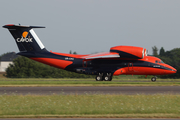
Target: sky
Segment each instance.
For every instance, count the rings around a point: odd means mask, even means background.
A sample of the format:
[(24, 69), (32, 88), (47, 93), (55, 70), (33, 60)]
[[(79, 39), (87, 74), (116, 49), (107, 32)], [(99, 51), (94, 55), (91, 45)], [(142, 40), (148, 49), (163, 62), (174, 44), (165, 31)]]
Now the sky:
[[(50, 51), (63, 53), (75, 52), (79, 54), (90, 54), (98, 52), (108, 52), (111, 47), (120, 45), (137, 46), (142, 47), (147, 49), (149, 54), (152, 54), (152, 47), (156, 45), (159, 50), (162, 46), (167, 51), (180, 47), (180, 0), (0, 0), (0, 25), (2, 26), (8, 24), (16, 24), (36, 26), (44, 26), (47, 28), (35, 29), (34, 30), (46, 48), (46, 49)], [(0, 30), (0, 55), (9, 52), (19, 52), (15, 42), (8, 30), (1, 27)]]

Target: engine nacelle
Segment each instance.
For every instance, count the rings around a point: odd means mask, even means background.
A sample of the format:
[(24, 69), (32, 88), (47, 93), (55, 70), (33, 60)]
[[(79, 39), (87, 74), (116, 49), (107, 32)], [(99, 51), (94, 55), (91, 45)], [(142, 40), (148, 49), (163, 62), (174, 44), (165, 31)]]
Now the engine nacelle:
[(124, 58), (137, 59), (141, 59), (145, 57), (143, 56), (147, 56), (147, 54), (146, 49), (142, 48), (143, 47), (128, 46), (114, 46), (116, 47), (112, 47), (110, 50), (110, 52), (114, 52), (119, 53), (120, 57), (120, 58)]

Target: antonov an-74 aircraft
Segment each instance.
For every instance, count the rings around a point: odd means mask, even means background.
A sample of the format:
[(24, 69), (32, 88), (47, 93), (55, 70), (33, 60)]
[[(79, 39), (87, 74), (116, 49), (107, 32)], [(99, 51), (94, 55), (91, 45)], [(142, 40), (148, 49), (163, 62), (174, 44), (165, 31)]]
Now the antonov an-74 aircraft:
[[(123, 75), (155, 75), (153, 76), (160, 75), (164, 75), (176, 73), (177, 70), (169, 65), (166, 64), (162, 62), (159, 58), (151, 56), (147, 56), (146, 49), (142, 48), (143, 47), (127, 46), (117, 46), (110, 48), (110, 51), (108, 52), (94, 54), (82, 55), (69, 54), (63, 53), (59, 53), (48, 51), (46, 49), (34, 31), (33, 28), (43, 28), (45, 27), (33, 26), (25, 26), (9, 24), (4, 26), (3, 27), (8, 29), (14, 38), (16, 42), (20, 52), (16, 54), (24, 56), (36, 61), (52, 66), (69, 71), (80, 73), (93, 75), (97, 75), (96, 77), (96, 81), (110, 81), (112, 80), (112, 76)], [(156, 77), (152, 77), (151, 81), (156, 81)]]

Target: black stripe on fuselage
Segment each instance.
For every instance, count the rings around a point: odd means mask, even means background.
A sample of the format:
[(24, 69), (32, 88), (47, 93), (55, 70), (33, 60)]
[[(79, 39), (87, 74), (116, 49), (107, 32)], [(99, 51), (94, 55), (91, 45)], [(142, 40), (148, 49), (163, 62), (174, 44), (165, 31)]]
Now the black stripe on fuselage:
[(128, 67), (129, 63), (130, 63), (134, 64), (131, 66), (136, 67), (143, 67), (156, 68), (168, 70), (173, 70), (169, 68), (162, 65), (160, 65), (155, 63), (139, 60), (125, 60), (116, 59), (112, 60), (93, 60), (95, 61), (91, 63), (94, 64), (100, 67), (103, 66), (107, 66), (105, 65), (116, 67), (122, 68), (124, 67)]
[(83, 67), (83, 63), (78, 65), (81, 65), (79, 66), (74, 63), (66, 67), (68, 68), (65, 69), (69, 70), (76, 69), (76, 68), (80, 69), (87, 70), (97, 71), (97, 73), (106, 72), (114, 73), (117, 70), (121, 68), (129, 67), (129, 63), (132, 63), (133, 64), (132, 67), (143, 67), (152, 68), (168, 70), (173, 70), (171, 69), (158, 64), (145, 61), (137, 60), (128, 60), (112, 59), (97, 59), (95, 60), (87, 61), (87, 67)]
[[(71, 57), (70, 56), (58, 55), (47, 51), (44, 51), (40, 52), (20, 52), (16, 54), (20, 55), (30, 58), (49, 58), (62, 60), (71, 61), (73, 60), (64, 59), (67, 57)], [(74, 58), (74, 60), (79, 60), (76, 58)]]

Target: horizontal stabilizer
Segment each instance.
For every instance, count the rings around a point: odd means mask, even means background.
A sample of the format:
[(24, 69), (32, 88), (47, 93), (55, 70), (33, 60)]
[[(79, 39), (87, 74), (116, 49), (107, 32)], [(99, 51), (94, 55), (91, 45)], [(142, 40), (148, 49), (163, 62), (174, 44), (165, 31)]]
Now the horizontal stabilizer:
[(24, 26), (11, 24), (7, 24), (9, 25), (5, 25), (2, 27), (10, 29), (17, 28), (44, 28), (46, 27), (38, 26)]

